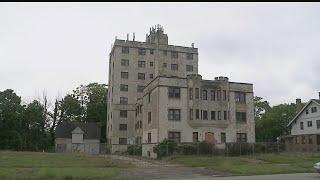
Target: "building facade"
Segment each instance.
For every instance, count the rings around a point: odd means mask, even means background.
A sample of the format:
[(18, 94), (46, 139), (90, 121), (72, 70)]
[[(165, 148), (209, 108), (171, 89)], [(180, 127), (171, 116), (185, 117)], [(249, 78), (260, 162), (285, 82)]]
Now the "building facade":
[[(190, 142), (207, 140), (218, 142), (222, 147), (224, 142), (236, 142), (238, 137), (239, 141), (255, 142), (253, 110), (253, 84), (231, 82), (225, 77), (218, 77), (213, 80), (203, 80), (198, 73), (198, 49), (193, 47), (172, 46), (168, 44), (168, 37), (164, 32), (162, 27), (158, 26), (155, 28), (151, 28), (145, 42), (123, 40), (116, 39), (111, 51), (109, 59), (109, 79), (107, 129), (107, 141), (112, 147), (111, 152), (122, 152), (126, 150), (128, 144), (143, 144), (143, 155), (154, 157), (152, 150), (153, 146), (166, 138), (174, 139), (179, 142)], [(236, 122), (236, 116), (243, 119), (243, 122)]]
[(297, 114), (289, 123), (288, 126), (290, 129), (290, 135), (284, 137), (285, 140), (286, 150), (291, 151), (320, 151), (320, 99), (312, 99), (311, 100), (304, 105), (304, 106)]

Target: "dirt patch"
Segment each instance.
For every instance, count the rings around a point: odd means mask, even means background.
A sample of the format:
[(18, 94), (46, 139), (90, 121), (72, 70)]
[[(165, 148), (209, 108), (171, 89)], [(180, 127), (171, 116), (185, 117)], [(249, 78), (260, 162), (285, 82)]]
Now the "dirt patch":
[(126, 169), (121, 171), (121, 177), (125, 179), (174, 179), (197, 178), (210, 178), (218, 175), (211, 170), (203, 168), (199, 168), (187, 167), (180, 165), (174, 164), (170, 164), (164, 161), (152, 160), (144, 159), (140, 159), (133, 157), (122, 156), (116, 155), (110, 155), (111, 158), (120, 161), (134, 165), (136, 167)]

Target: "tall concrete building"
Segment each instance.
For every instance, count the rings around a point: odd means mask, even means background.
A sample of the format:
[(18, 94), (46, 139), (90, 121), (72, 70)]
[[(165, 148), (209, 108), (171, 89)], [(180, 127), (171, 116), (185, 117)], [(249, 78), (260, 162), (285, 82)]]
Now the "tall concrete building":
[(156, 77), (161, 75), (166, 76), (186, 77), (189, 74), (198, 74), (198, 49), (193, 47), (186, 47), (170, 45), (168, 43), (168, 36), (164, 32), (163, 28), (160, 25), (150, 28), (150, 32), (146, 36), (145, 42), (134, 41), (136, 39), (130, 40), (127, 36), (127, 40), (122, 40), (116, 39), (109, 56), (108, 108), (107, 123), (107, 140), (112, 146), (112, 152), (121, 151), (125, 151), (127, 147), (127, 144), (133, 144), (135, 141), (135, 129), (136, 107), (137, 100), (143, 96), (143, 91), (145, 86)]
[(242, 83), (230, 82), (227, 77), (217, 77), (213, 80), (203, 80), (202, 76), (198, 74), (198, 49), (193, 47), (174, 46), (168, 44), (168, 37), (161, 26), (151, 28), (145, 42), (125, 40), (116, 39), (111, 51), (109, 61), (109, 77), (107, 135), (107, 140), (112, 148), (111, 152), (126, 151), (127, 144), (142, 144), (144, 156), (156, 157), (152, 150), (153, 146), (166, 138), (172, 139), (178, 142), (195, 142), (204, 140), (215, 143), (222, 148), (225, 142), (255, 142), (253, 102), (253, 85), (248, 83)]

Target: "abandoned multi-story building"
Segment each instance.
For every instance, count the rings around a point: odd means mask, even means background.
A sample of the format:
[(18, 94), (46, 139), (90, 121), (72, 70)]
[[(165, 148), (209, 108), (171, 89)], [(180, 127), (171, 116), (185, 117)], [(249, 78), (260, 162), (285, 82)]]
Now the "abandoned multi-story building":
[(186, 142), (193, 142), (205, 140), (213, 142), (222, 147), (225, 142), (255, 142), (253, 95), (253, 85), (248, 83), (242, 83), (230, 82), (227, 77), (217, 77), (212, 80), (203, 80), (202, 76), (198, 74), (198, 49), (193, 44), (189, 47), (176, 46), (168, 44), (168, 37), (161, 26), (150, 29), (145, 42), (141, 42), (133, 40), (122, 40), (116, 39), (109, 56), (109, 79), (107, 129), (107, 140), (111, 147), (111, 152), (126, 151), (128, 144), (143, 144), (143, 155), (155, 157), (152, 147), (166, 138), (174, 140), (181, 143)]

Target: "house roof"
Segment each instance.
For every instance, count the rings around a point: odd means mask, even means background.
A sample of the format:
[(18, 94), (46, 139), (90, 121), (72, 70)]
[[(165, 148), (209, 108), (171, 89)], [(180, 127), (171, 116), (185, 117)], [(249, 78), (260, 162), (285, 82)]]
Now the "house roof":
[(313, 102), (319, 105), (320, 105), (320, 100), (316, 99), (312, 99), (307, 103), (306, 103), (304, 107), (300, 110), (292, 120), (288, 123), (287, 127), (289, 127), (300, 115), (300, 114), (304, 113), (303, 112), (309, 105), (310, 104)]
[(72, 138), (72, 131), (79, 127), (83, 132), (84, 134), (83, 138), (86, 139), (100, 139), (100, 136), (101, 130), (97, 123), (90, 123), (72, 122), (63, 122), (56, 127), (55, 134), (55, 138)]

